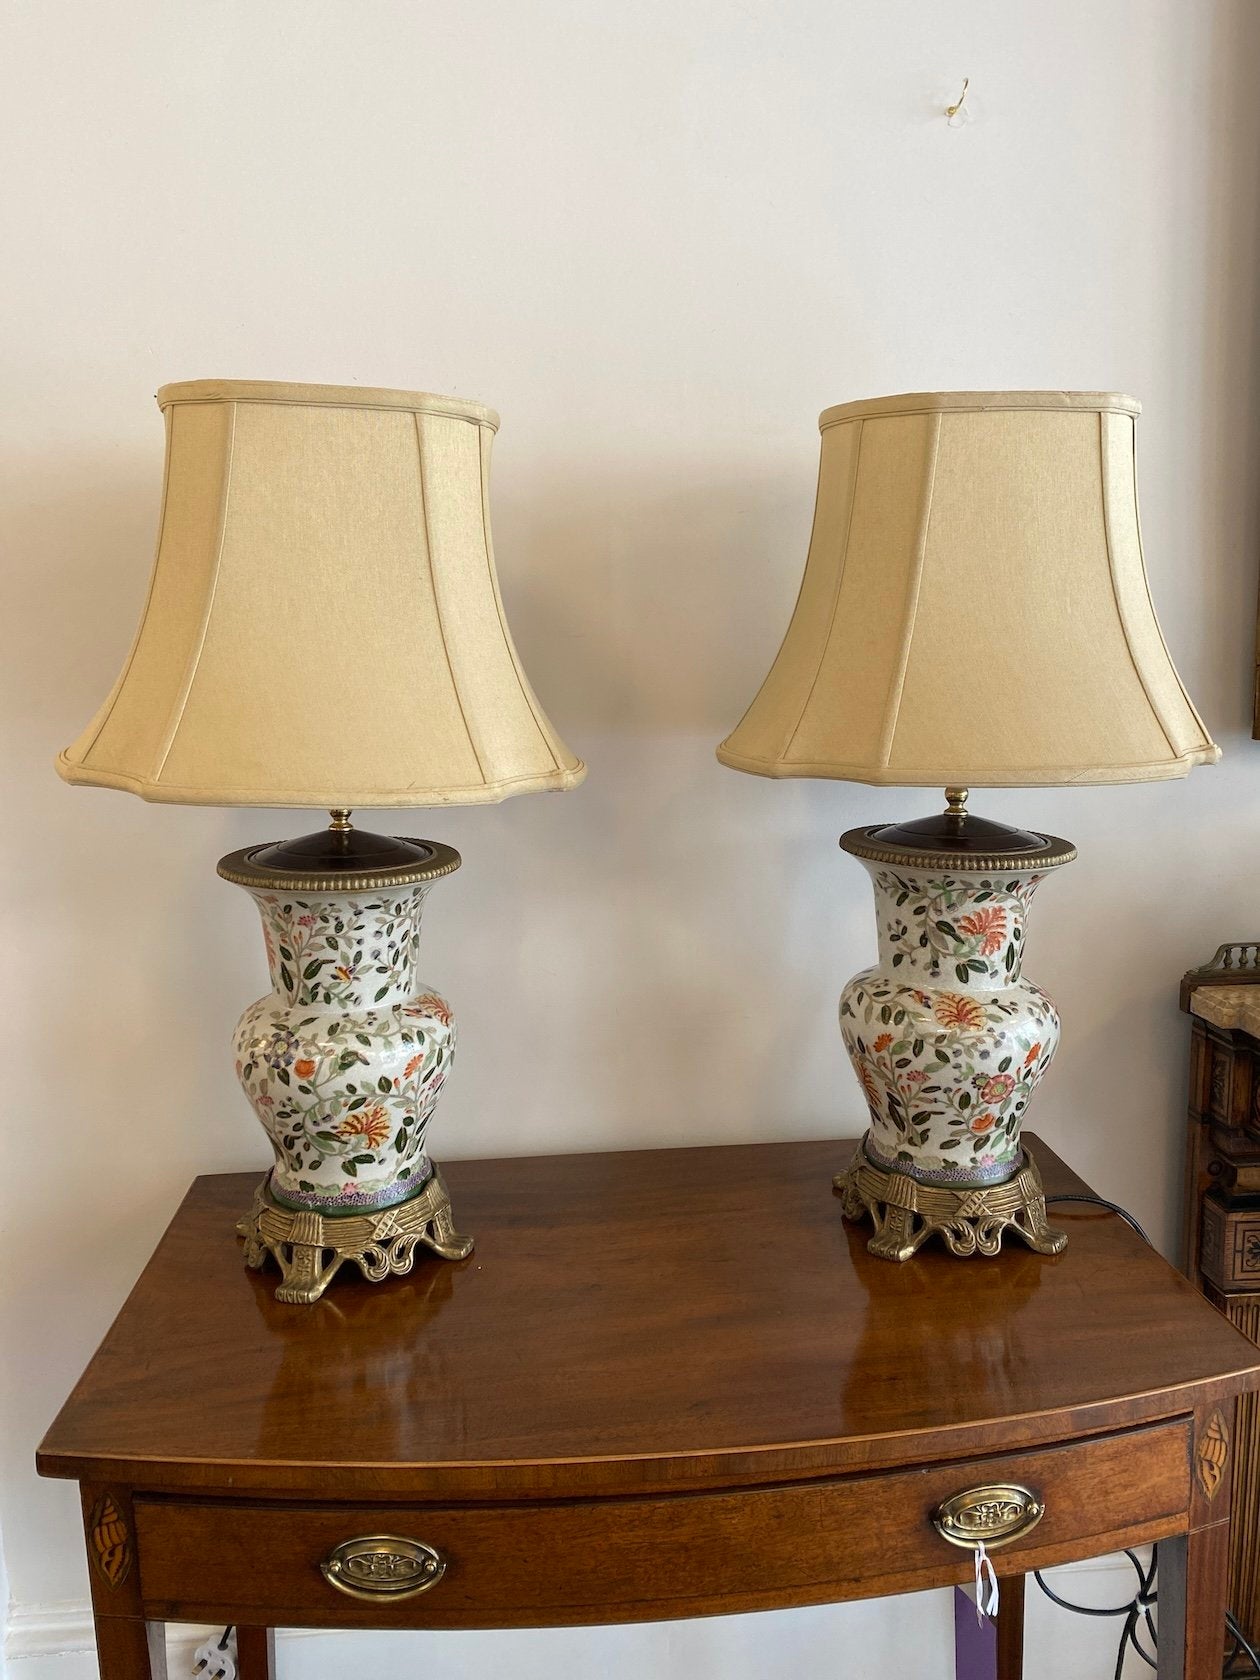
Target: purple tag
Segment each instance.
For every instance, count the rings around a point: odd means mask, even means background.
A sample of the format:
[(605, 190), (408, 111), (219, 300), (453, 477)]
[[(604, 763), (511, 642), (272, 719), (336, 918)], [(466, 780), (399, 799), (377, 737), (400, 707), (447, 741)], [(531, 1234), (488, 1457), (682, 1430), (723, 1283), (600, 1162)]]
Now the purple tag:
[(955, 1680), (997, 1680), (997, 1657), (996, 1624), (987, 1618), (978, 1623), (975, 1603), (962, 1589), (955, 1587), (954, 1595)]

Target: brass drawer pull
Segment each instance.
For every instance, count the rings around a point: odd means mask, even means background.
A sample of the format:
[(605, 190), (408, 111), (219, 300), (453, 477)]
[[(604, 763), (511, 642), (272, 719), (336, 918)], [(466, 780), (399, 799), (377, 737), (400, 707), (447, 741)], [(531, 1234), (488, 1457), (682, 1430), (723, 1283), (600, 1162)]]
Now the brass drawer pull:
[(356, 1598), (374, 1602), (405, 1599), (430, 1589), (440, 1581), (446, 1569), (446, 1559), (438, 1549), (420, 1542), (395, 1536), (367, 1536), (349, 1540), (339, 1544), (319, 1567), (326, 1581), (339, 1591)]
[(938, 1507), (933, 1517), (934, 1526), (944, 1539), (961, 1548), (974, 1549), (982, 1543), (988, 1550), (1000, 1547), (1024, 1536), (1034, 1528), (1045, 1513), (1045, 1505), (1028, 1489), (1016, 1484), (993, 1484), (968, 1489), (953, 1496)]

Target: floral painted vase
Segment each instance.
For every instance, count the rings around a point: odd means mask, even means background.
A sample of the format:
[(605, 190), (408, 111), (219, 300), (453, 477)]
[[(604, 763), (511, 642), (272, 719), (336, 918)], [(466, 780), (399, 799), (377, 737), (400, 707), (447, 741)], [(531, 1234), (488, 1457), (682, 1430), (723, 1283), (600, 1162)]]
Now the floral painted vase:
[(276, 1152), (268, 1187), (279, 1204), (331, 1216), (383, 1209), (405, 1201), (423, 1188), (433, 1171), (424, 1151), (427, 1125), (452, 1063), (456, 1030), (449, 1005), (416, 975), (423, 904), (430, 882), (353, 892), (248, 889), (260, 910), (273, 990), (244, 1011), (234, 1041), (237, 1074)]
[(880, 960), (847, 983), (840, 1004), (841, 1030), (871, 1115), (865, 1149), (872, 1162), (927, 1184), (965, 1188), (1001, 1184), (1024, 1164), (1019, 1133), (1026, 1108), (1057, 1047), (1060, 1032), (1058, 1012), (1045, 993), (1021, 976), (1027, 912), (1045, 869), (972, 871), (957, 869), (861, 860), (874, 880)]

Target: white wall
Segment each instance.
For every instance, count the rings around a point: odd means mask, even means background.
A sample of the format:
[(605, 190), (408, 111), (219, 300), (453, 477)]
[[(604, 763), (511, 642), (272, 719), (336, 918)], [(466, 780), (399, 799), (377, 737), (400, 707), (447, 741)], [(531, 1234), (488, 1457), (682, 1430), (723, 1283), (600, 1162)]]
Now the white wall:
[[(835, 1027), (835, 995), (874, 945), (866, 876), (834, 846), (850, 824), (928, 810), (923, 794), (742, 778), (712, 758), (777, 648), (804, 562), (822, 406), (900, 389), (1037, 385), (1127, 389), (1144, 399), (1139, 462), (1150, 575), (1174, 656), (1227, 757), (1181, 785), (990, 795), (980, 809), (1073, 836), (1082, 856), (1040, 899), (1030, 967), (1062, 1002), (1066, 1042), (1034, 1121), (1086, 1174), (1172, 1242), (1178, 1201), (1187, 1028), (1176, 1012), (1177, 978), (1224, 939), (1256, 933), (1260, 751), (1246, 733), (1258, 552), (1255, 504), (1259, 6), (1248, 0), (563, 0), (10, 0), (0, 53), (7, 163), (0, 173), (5, 310), (0, 416), (5, 589), (7, 1005), (1, 1256), (0, 1516), (14, 1601), (25, 1619), (85, 1595), (73, 1489), (34, 1478), (33, 1448), (194, 1172), (264, 1164), (265, 1145), (234, 1084), (225, 1042), (264, 973), (252, 907), (212, 872), (220, 852), (310, 824), (285, 814), (162, 808), (60, 785), (50, 765), (112, 681), (136, 620), (151, 553), (163, 442), (151, 395), (161, 381), (211, 375), (392, 384), (481, 397), (502, 409), (493, 506), (504, 591), (524, 660), (555, 722), (592, 769), (577, 793), (413, 819), (463, 852), (466, 868), (429, 901), (429, 970), (461, 1013), (461, 1061), (432, 1133), (439, 1157), (854, 1132), (861, 1112)], [(883, 1609), (810, 1613), (808, 1653), (768, 1617), (748, 1626), (759, 1675), (817, 1666), (895, 1626)], [(716, 1672), (726, 1648), (720, 1624), (675, 1637), (657, 1673)], [(572, 1673), (615, 1669), (625, 1634), (583, 1636)], [(976, 120), (952, 131), (941, 114), (967, 74)]]

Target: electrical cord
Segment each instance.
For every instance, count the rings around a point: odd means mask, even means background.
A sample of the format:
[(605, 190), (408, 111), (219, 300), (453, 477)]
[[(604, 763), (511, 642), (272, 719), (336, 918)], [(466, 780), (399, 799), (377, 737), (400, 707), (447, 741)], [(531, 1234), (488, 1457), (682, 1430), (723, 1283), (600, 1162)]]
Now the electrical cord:
[[(1125, 1617), (1114, 1672), (1114, 1680), (1121, 1680), (1128, 1651), (1133, 1650), (1145, 1665), (1155, 1670), (1158, 1659), (1146, 1650), (1138, 1636), (1139, 1625), (1144, 1627), (1154, 1653), (1157, 1648), (1156, 1625), (1151, 1613), (1157, 1602), (1158, 1546), (1152, 1546), (1149, 1564), (1143, 1565), (1136, 1552), (1126, 1548), (1125, 1554), (1137, 1574), (1137, 1588), (1132, 1598), (1122, 1606), (1098, 1608), (1080, 1605), (1063, 1598), (1049, 1587), (1039, 1570), (1032, 1575), (1041, 1591), (1060, 1608), (1091, 1617)], [(1260, 1653), (1247, 1637), (1233, 1612), (1226, 1610), (1227, 1646), (1223, 1674), (1233, 1680), (1260, 1680)], [(1137, 1219), (1119, 1204), (1092, 1193), (1062, 1193), (1045, 1199), (1047, 1207), (1064, 1204), (1094, 1205), (1110, 1212), (1126, 1223), (1150, 1248), (1155, 1246)], [(1242, 1661), (1247, 1667), (1235, 1666)]]
[(1117, 1203), (1091, 1193), (1067, 1193), (1046, 1197), (1046, 1206), (1070, 1203), (1095, 1205), (1115, 1214), (1134, 1230), (1148, 1246), (1155, 1247), (1149, 1236), (1134, 1216)]

